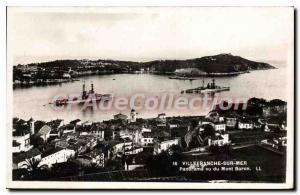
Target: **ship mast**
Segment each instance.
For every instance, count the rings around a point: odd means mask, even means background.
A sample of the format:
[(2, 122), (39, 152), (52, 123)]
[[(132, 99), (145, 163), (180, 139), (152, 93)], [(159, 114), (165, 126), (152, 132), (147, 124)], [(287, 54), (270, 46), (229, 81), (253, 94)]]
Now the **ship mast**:
[(82, 93), (82, 98), (85, 98), (86, 94), (85, 85), (85, 81), (84, 81), (82, 89), (83, 90)]
[(91, 93), (95, 93), (94, 92), (93, 82), (91, 80)]
[(85, 90), (85, 82), (84, 80), (82, 91), (84, 94)]

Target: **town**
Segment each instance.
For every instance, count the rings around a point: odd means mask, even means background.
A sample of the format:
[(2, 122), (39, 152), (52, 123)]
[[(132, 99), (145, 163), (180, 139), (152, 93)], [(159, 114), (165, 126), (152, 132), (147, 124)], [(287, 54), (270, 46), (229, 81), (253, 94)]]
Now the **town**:
[(87, 181), (102, 180), (116, 181), (131, 180), (154, 180), (165, 178), (169, 180), (180, 180), (190, 179), (179, 173), (178, 162), (199, 157), (204, 158), (214, 155), (223, 155), (239, 149), (255, 146), (272, 153), (282, 156), (286, 155), (287, 133), (286, 102), (277, 99), (269, 101), (262, 99), (252, 98), (247, 101), (247, 110), (222, 110), (216, 105), (213, 110), (204, 116), (183, 116), (171, 117), (162, 112), (155, 118), (144, 119), (138, 117), (137, 111), (132, 109), (130, 113), (116, 113), (113, 119), (101, 122), (76, 120), (67, 122), (61, 119), (54, 120), (46, 122), (31, 118), (27, 120), (13, 117), (13, 127), (12, 131), (13, 141), (12, 145), (13, 155), (13, 180), (61, 180), (72, 181), (83, 180)]

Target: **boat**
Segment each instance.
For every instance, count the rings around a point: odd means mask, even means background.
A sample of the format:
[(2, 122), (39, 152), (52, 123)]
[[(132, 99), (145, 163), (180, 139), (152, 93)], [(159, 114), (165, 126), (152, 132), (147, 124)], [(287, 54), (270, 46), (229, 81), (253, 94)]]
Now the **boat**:
[(60, 106), (68, 104), (82, 104), (88, 102), (92, 102), (96, 101), (97, 102), (104, 101), (108, 101), (112, 99), (112, 95), (110, 94), (103, 94), (95, 93), (93, 84), (91, 81), (91, 89), (88, 91), (85, 90), (85, 83), (84, 81), (82, 88), (82, 92), (80, 96), (78, 97), (73, 97), (73, 99), (69, 98), (61, 98), (56, 100), (55, 103), (58, 106)]
[(207, 84), (207, 86), (204, 86), (204, 79), (202, 85), (202, 86), (196, 88), (184, 90), (180, 92), (182, 93), (197, 94), (217, 93), (225, 91), (229, 91), (230, 89), (230, 87), (227, 87), (219, 86), (215, 84), (215, 79), (213, 79), (212, 82)]
[(173, 76), (169, 77), (169, 79), (173, 79), (182, 80), (191, 80), (189, 81), (193, 80), (196, 80), (197, 78), (190, 77), (178, 76)]

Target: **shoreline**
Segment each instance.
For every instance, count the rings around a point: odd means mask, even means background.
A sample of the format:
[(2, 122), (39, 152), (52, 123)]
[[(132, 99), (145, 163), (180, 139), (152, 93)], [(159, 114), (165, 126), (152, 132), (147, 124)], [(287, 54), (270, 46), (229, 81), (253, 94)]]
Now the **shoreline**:
[(173, 73), (167, 73), (147, 72), (143, 72), (139, 73), (133, 72), (111, 73), (107, 74), (107, 73), (102, 74), (102, 73), (97, 72), (86, 75), (85, 74), (75, 77), (67, 79), (62, 79), (64, 78), (58, 79), (52, 79), (40, 80), (38, 79), (34, 81), (22, 81), (24, 82), (17, 80), (18, 81), (13, 81), (13, 89), (20, 89), (34, 87), (39, 86), (43, 87), (44, 86), (54, 85), (58, 85), (71, 82), (80, 81), (80, 79), (84, 77), (95, 76), (100, 75), (98, 76), (105, 75), (103, 76), (107, 75), (128, 74), (136, 75), (141, 74), (147, 74), (160, 75), (168, 77), (169, 79), (180, 80), (199, 80), (203, 78), (204, 77), (231, 77), (238, 76), (241, 74), (251, 73), (253, 71), (260, 70), (264, 70), (279, 69), (277, 68), (271, 68), (267, 69), (259, 69), (244, 71), (235, 72), (223, 73), (207, 73), (199, 75), (181, 76), (176, 75)]

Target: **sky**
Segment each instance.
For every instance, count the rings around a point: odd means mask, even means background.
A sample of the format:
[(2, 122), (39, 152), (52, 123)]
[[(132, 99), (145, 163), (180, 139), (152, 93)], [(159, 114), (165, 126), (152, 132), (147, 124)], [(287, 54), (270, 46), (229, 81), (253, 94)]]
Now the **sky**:
[(252, 60), (265, 61), (280, 61), (285, 62), (289, 53), (293, 51), (293, 8), (273, 7), (266, 8), (260, 7), (245, 8), (239, 7), (172, 7), (125, 8), (93, 7), (42, 7), (9, 7), (7, 20), (8, 58), (12, 64), (22, 64), (62, 59), (109, 59), (122, 60), (145, 61), (160, 59), (185, 59), (227, 53), (244, 57)]

